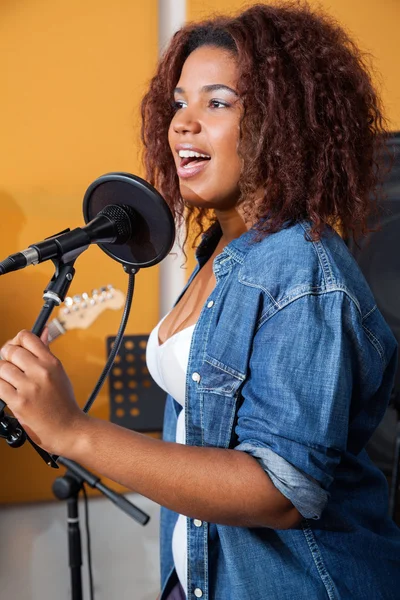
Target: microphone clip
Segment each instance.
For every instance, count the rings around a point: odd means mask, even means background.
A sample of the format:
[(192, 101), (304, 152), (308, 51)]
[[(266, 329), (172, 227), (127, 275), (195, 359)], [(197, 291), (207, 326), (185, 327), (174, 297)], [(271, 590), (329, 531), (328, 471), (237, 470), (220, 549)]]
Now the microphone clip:
[(0, 437), (7, 441), (8, 445), (14, 448), (18, 448), (24, 444), (27, 438), (26, 434), (16, 418), (9, 415), (4, 414), (4, 408), (0, 408)]

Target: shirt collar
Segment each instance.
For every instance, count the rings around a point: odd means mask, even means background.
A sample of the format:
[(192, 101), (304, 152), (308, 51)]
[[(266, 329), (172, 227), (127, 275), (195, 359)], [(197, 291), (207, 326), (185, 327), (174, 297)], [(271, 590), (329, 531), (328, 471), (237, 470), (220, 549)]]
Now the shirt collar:
[[(203, 235), (200, 243), (196, 251), (196, 256), (200, 263), (202, 262), (210, 256), (215, 249), (222, 235), (222, 231), (219, 222), (215, 221), (206, 231)], [(223, 252), (229, 253), (240, 262), (243, 262), (244, 258), (254, 242), (257, 232), (254, 226), (252, 228), (233, 240), (224, 248)]]

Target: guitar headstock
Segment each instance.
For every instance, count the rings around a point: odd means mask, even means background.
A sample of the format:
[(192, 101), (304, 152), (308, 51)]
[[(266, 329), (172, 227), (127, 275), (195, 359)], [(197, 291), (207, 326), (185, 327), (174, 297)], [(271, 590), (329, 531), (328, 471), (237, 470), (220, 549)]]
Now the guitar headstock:
[(66, 298), (64, 304), (60, 309), (57, 318), (65, 330), (76, 329), (76, 328), (85, 329), (89, 327), (98, 317), (101, 313), (107, 309), (117, 310), (123, 307), (125, 299), (124, 293), (120, 290), (114, 289), (112, 284), (92, 291), (90, 296), (86, 293)]

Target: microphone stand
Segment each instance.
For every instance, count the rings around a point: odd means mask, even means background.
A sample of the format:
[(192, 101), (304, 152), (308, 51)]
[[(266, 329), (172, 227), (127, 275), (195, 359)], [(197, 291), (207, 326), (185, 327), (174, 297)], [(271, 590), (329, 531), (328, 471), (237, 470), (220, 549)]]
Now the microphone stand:
[[(59, 306), (65, 299), (74, 276), (75, 270), (73, 266), (76, 259), (87, 247), (75, 250), (67, 256), (62, 256), (58, 259), (53, 260), (56, 270), (45, 290), (43, 296), (45, 301), (31, 332), (40, 337), (55, 306)], [(51, 455), (36, 444), (29, 437), (15, 418), (5, 413), (6, 404), (0, 399), (0, 437), (5, 438), (9, 446), (16, 448), (22, 446), (27, 440), (46, 463), (49, 467), (58, 468), (57, 462), (57, 458)]]
[(83, 487), (84, 482), (88, 483), (92, 488), (96, 488), (109, 498), (116, 505), (142, 525), (146, 525), (150, 517), (125, 498), (101, 483), (100, 479), (73, 461), (60, 456), (57, 461), (68, 469), (63, 477), (58, 478), (54, 481), (52, 489), (55, 496), (61, 500), (67, 500), (68, 522), (69, 563), (72, 595), (72, 600), (82, 600), (82, 583), (81, 570), (82, 564), (81, 541), (79, 522), (78, 503), (78, 496), (80, 491)]
[[(58, 469), (60, 463), (68, 469), (64, 476), (56, 479), (53, 485), (53, 492), (57, 498), (68, 500), (68, 529), (69, 551), (69, 564), (71, 575), (72, 600), (82, 600), (82, 587), (81, 570), (82, 562), (78, 507), (78, 496), (84, 481), (101, 492), (126, 513), (144, 526), (151, 518), (124, 497), (102, 484), (100, 479), (73, 461), (63, 457), (50, 454), (38, 446), (26, 433), (16, 418), (5, 413), (6, 404), (0, 399), (0, 438), (6, 439), (8, 445), (14, 448), (18, 448), (28, 441), (49, 467)], [(75, 273), (74, 265), (76, 258), (88, 247), (82, 247), (52, 260), (55, 265), (56, 270), (43, 295), (45, 302), (33, 327), (32, 332), (40, 337), (54, 308), (64, 302)], [(123, 264), (124, 270), (129, 274), (131, 279), (124, 318), (129, 311), (133, 288), (134, 276), (138, 269), (132, 267), (127, 264)], [(119, 345), (115, 344), (103, 374), (102, 383), (118, 351)], [(85, 408), (89, 409), (96, 395), (94, 392)], [(119, 332), (121, 341), (124, 326)], [(98, 385), (95, 391), (100, 389)]]

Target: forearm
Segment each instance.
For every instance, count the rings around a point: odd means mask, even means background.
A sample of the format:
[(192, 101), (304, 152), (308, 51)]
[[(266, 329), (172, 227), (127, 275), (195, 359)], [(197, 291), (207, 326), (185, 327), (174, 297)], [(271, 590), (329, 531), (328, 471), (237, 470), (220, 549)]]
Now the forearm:
[(178, 513), (205, 521), (238, 526), (265, 526), (273, 528), (285, 528), (293, 526), (299, 519), (299, 515), (290, 502), (279, 492), (254, 458), (241, 451), (212, 448), (193, 447), (161, 441), (120, 427), (111, 423), (88, 417), (76, 442), (70, 446), (64, 455), (76, 461)]

